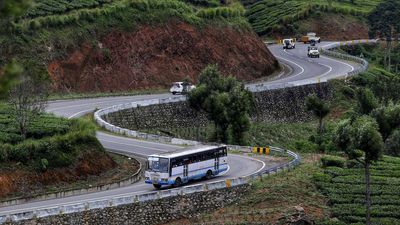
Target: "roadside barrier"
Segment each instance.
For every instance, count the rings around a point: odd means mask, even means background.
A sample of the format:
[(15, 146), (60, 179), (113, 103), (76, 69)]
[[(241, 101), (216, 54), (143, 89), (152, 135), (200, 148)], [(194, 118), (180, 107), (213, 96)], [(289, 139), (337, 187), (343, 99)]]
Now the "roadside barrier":
[(368, 70), (369, 64), (365, 59), (358, 57), (333, 51), (330, 50), (332, 49), (339, 48), (343, 46), (349, 46), (359, 44), (376, 44), (379, 40), (375, 39), (370, 40), (366, 39), (364, 40), (355, 40), (343, 42), (339, 42), (333, 43), (325, 47), (320, 49), (321, 54), (332, 57), (344, 60), (352, 61), (361, 64), (361, 67), (356, 69), (353, 71), (346, 73), (348, 74), (343, 74), (343, 77), (347, 78), (348, 77), (353, 76), (366, 71)]
[(252, 150), (253, 153), (263, 154), (268, 155), (270, 152), (270, 148), (268, 147), (253, 147)]

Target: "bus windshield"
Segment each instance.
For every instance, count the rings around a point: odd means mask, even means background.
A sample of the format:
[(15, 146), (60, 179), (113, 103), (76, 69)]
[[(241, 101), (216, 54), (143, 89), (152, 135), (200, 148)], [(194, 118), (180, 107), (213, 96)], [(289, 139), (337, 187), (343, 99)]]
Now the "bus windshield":
[(167, 173), (168, 171), (169, 159), (163, 158), (151, 157), (149, 158), (148, 159), (148, 170), (151, 171), (156, 172)]

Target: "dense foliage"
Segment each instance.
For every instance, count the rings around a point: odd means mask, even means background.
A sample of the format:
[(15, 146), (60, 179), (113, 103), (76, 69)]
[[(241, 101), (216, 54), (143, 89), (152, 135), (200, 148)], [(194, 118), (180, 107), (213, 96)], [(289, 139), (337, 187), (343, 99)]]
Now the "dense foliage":
[[(356, 166), (352, 168), (328, 167), (325, 170), (323, 175), (319, 173), (314, 175), (317, 185), (321, 190), (329, 199), (329, 203), (332, 207), (333, 216), (341, 220), (345, 224), (359, 223), (361, 224), (365, 223), (365, 181), (362, 168)], [(392, 157), (384, 157), (383, 160), (376, 162), (371, 168), (372, 204), (372, 220), (373, 224), (400, 224), (400, 214), (398, 210), (400, 206), (400, 199), (398, 194), (400, 190), (400, 159)]]
[(212, 65), (203, 70), (199, 77), (199, 83), (197, 88), (189, 93), (189, 102), (192, 107), (196, 109), (205, 111), (210, 120), (214, 123), (215, 133), (213, 141), (222, 141), (223, 143), (244, 144), (246, 139), (244, 134), (250, 129), (250, 120), (249, 115), (253, 102), (253, 97), (251, 93), (243, 87), (245, 86), (233, 77), (223, 77), (218, 70), (217, 66)]
[(48, 168), (66, 167), (74, 163), (80, 155), (85, 152), (85, 146), (95, 147), (100, 150), (102, 149), (95, 136), (95, 128), (92, 124), (78, 120), (69, 120), (52, 116), (48, 114), (43, 114), (37, 118), (30, 124), (30, 128), (27, 134), (27, 140), (23, 139), (15, 125), (14, 115), (11, 112), (10, 107), (1, 104), (0, 111), (0, 165), (4, 163), (20, 163), (38, 170), (44, 170)]

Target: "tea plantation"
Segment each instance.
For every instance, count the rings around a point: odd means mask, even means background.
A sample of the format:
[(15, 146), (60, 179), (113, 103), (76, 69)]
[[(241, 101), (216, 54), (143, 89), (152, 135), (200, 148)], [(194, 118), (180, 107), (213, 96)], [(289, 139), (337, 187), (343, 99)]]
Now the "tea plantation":
[(0, 104), (0, 169), (7, 168), (11, 165), (22, 165), (35, 170), (42, 171), (51, 168), (67, 167), (75, 163), (82, 154), (87, 153), (84, 151), (104, 151), (95, 136), (95, 128), (93, 124), (79, 120), (69, 120), (62, 118), (55, 117), (49, 114), (42, 114), (31, 123), (28, 129), (27, 138), (23, 139), (19, 132), (12, 109), (8, 106), (4, 104)]
[[(319, 188), (328, 197), (332, 210), (332, 217), (336, 217), (345, 224), (365, 224), (365, 216), (366, 212), (365, 205), (365, 198), (364, 169), (354, 164), (352, 168), (345, 168), (332, 166), (326, 167), (323, 174), (316, 174), (314, 177)], [(371, 184), (372, 210), (371, 215), (373, 224), (400, 224), (400, 158), (384, 156), (382, 160), (378, 162), (371, 167)]]
[(376, 7), (375, 6), (381, 2), (381, 0), (360, 0), (348, 1), (335, 1), (333, 0), (331, 5), (327, 4), (330, 1), (322, 0), (309, 1), (305, 0), (240, 0), (245, 6), (247, 10), (247, 17), (256, 32), (261, 35), (267, 34), (272, 30), (278, 29), (290, 23), (308, 18), (311, 14), (319, 12), (330, 12), (347, 15), (359, 16), (363, 17)]

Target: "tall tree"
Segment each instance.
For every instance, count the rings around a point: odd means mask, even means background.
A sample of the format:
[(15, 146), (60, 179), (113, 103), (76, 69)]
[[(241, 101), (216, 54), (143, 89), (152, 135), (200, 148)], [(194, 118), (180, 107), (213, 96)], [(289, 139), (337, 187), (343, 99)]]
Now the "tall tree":
[(306, 107), (308, 111), (312, 111), (314, 115), (318, 118), (319, 122), (319, 124), (317, 132), (319, 136), (317, 143), (321, 151), (322, 139), (324, 131), (324, 125), (323, 121), (325, 117), (329, 114), (330, 110), (330, 108), (328, 104), (323, 100), (319, 98), (316, 94), (312, 94), (312, 95), (306, 97)]
[(363, 116), (356, 119), (348, 119), (341, 121), (336, 132), (335, 142), (338, 149), (344, 151), (350, 159), (355, 159), (364, 166), (364, 171), (366, 190), (365, 188), (366, 200), (366, 224), (371, 225), (371, 198), (370, 175), (370, 169), (371, 163), (378, 160), (381, 156), (383, 148), (383, 142), (382, 137), (378, 130), (378, 125), (374, 119), (368, 116)]
[(385, 38), (387, 44), (386, 48), (385, 59), (385, 65), (388, 71), (391, 71), (391, 58), (392, 42), (393, 38), (398, 36), (396, 35), (400, 33), (400, 0), (385, 0), (380, 3), (371, 13), (368, 17), (368, 24), (369, 22), (371, 36), (375, 36), (378, 35)]
[(231, 76), (225, 77), (218, 71), (218, 67), (215, 65), (210, 65), (203, 70), (199, 77), (198, 87), (189, 93), (189, 102), (192, 107), (198, 110), (202, 110), (206, 112), (210, 120), (214, 122), (215, 128), (215, 139), (227, 143), (244, 144), (245, 140), (245, 134), (248, 130), (250, 126), (249, 114), (253, 100), (251, 92), (245, 89), (244, 85)]

